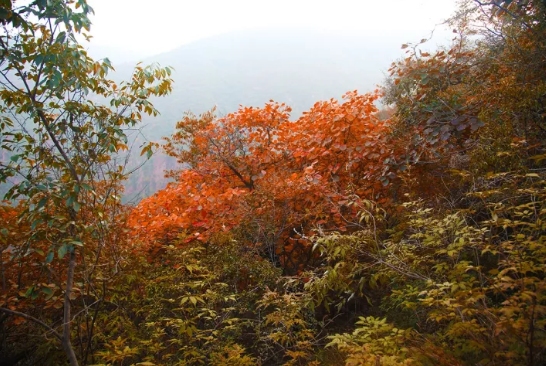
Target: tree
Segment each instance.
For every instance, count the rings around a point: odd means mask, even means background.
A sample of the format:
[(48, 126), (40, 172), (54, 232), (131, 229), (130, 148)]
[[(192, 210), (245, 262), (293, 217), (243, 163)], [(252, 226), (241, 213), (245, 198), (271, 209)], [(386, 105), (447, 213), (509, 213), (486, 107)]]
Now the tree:
[(216, 119), (212, 111), (201, 116), (188, 115), (177, 124), (177, 131), (167, 141), (166, 152), (177, 159), (183, 168), (169, 173), (177, 181), (154, 196), (142, 201), (131, 214), (130, 223), (138, 237), (148, 243), (154, 253), (182, 233), (186, 234), (188, 242), (194, 239), (206, 242), (215, 233), (231, 231), (242, 244), (257, 248), (274, 263), (282, 265), (287, 272), (297, 272), (312, 261), (309, 242), (305, 237), (320, 226), (324, 230), (344, 230), (359, 227), (355, 216), (360, 198), (387, 199), (386, 187), (392, 177), (388, 158), (395, 156), (396, 148), (387, 147), (388, 121), (379, 121), (374, 103), (378, 96), (376, 93), (360, 95), (355, 91), (346, 94), (342, 103), (333, 100), (317, 103), (297, 121), (289, 121), (290, 109), (284, 105), (271, 102), (261, 108), (241, 107), (239, 111)]
[[(2, 33), (0, 37), (0, 94), (2, 101), (0, 105), (1, 148), (10, 152), (10, 160), (0, 163), (0, 183), (10, 178), (14, 184), (5, 197), (11, 200), (22, 199), (20, 221), (29, 225), (25, 238), (10, 245), (10, 251), (25, 262), (32, 255), (40, 264), (28, 267), (32, 274), (27, 281), (15, 281), (11, 283), (12, 296), (4, 297), (2, 312), (19, 315), (45, 326), (59, 338), (72, 366), (79, 363), (71, 342), (71, 331), (74, 318), (71, 311), (77, 297), (85, 314), (100, 304), (102, 296), (94, 278), (107, 276), (108, 269), (103, 268), (102, 254), (120, 239), (115, 239), (122, 215), (120, 203), (121, 182), (126, 176), (121, 152), (128, 149), (127, 128), (135, 128), (143, 114), (157, 114), (148, 97), (165, 95), (171, 91), (170, 69), (137, 66), (129, 82), (118, 85), (106, 78), (112, 67), (108, 59), (94, 62), (77, 42), (76, 35), (88, 37), (90, 23), (88, 15), (93, 12), (85, 0), (63, 0), (47, 1), (36, 0), (28, 5), (14, 8), (12, 4), (2, 3)], [(30, 298), (36, 298), (40, 293), (48, 299), (60, 296), (63, 309), (62, 330), (58, 331), (39, 319), (16, 309), (20, 290)], [(92, 324), (87, 324), (88, 346), (80, 355), (84, 362), (92, 341)], [(151, 155), (153, 144), (142, 146), (142, 154)], [(82, 265), (82, 271), (76, 272), (76, 265)], [(43, 276), (46, 269), (50, 275)]]
[[(428, 191), (431, 196), (440, 192), (447, 194), (462, 187), (451, 186), (448, 169), (473, 170), (473, 173), (495, 171), (508, 164), (517, 169), (524, 161), (515, 155), (508, 159), (503, 155), (513, 144), (540, 145), (545, 136), (544, 106), (546, 93), (544, 52), (545, 28), (543, 3), (535, 1), (500, 1), (486, 2), (469, 0), (463, 3), (459, 11), (449, 21), (454, 33), (452, 44), (432, 52), (424, 52), (420, 48), (426, 39), (417, 44), (405, 44), (406, 57), (392, 64), (390, 77), (384, 89), (385, 102), (396, 107), (396, 112), (392, 119), (393, 130), (408, 147), (406, 160), (410, 162), (412, 180), (420, 183), (414, 187), (416, 192)], [(532, 155), (538, 151), (524, 149), (521, 153)], [(427, 175), (427, 180), (413, 178)], [(454, 201), (464, 200), (460, 197), (452, 197)]]

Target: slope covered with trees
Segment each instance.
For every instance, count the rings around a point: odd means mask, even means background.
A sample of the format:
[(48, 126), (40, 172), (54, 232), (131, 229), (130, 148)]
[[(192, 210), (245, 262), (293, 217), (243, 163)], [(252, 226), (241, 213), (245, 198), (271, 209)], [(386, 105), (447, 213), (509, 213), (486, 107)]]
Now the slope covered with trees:
[[(317, 101), (341, 96), (349, 90), (369, 90), (384, 79), (389, 63), (400, 54), (399, 45), (408, 39), (418, 37), (417, 32), (409, 32), (402, 37), (395, 37), (394, 32), (384, 32), (380, 38), (373, 35), (361, 36), (295, 28), (266, 28), (234, 32), (208, 38), (184, 45), (169, 52), (145, 59), (147, 63), (158, 62), (172, 67), (173, 90), (169, 98), (160, 98), (153, 103), (162, 114), (154, 118), (144, 118), (144, 134), (149, 140), (158, 141), (172, 133), (178, 120), (189, 110), (200, 115), (215, 106), (217, 115), (222, 116), (236, 110), (241, 106), (262, 106), (270, 100), (286, 103), (292, 108), (292, 116), (297, 118)], [(125, 184), (128, 200), (145, 198), (166, 186), (167, 180), (163, 178), (162, 170), (175, 168), (174, 160), (162, 154), (156, 154), (144, 167), (131, 176)], [(132, 71), (132, 64), (122, 64), (116, 67), (115, 77), (126, 79)]]
[[(197, 115), (185, 114), (162, 147), (179, 165), (167, 173), (175, 182), (132, 208), (121, 206), (113, 189), (124, 176), (110, 154), (123, 148), (123, 131), (114, 127), (140, 118), (139, 110), (153, 112), (145, 97), (169, 90), (168, 70), (137, 68), (131, 83), (115, 86), (87, 59), (88, 71), (74, 76), (83, 82), (96, 74), (113, 103), (98, 116), (85, 99), (55, 101), (43, 118), (36, 99), (3, 85), (3, 109), (27, 107), (13, 112), (13, 116), (33, 116), (36, 127), (53, 144), (46, 155), (31, 144), (35, 136), (19, 132), (11, 119), (3, 119), (3, 147), (21, 148), (17, 158), (3, 165), (3, 174), (25, 173), (27, 178), (12, 194), (20, 194), (19, 206), (2, 205), (2, 253), (1, 354), (21, 364), (58, 364), (68, 357), (72, 364), (139, 365), (211, 364), (228, 365), (543, 365), (546, 361), (546, 234), (546, 107), (546, 4), (542, 1), (465, 1), (452, 19), (453, 41), (449, 47), (424, 52), (423, 42), (402, 45), (407, 57), (393, 63), (383, 89), (364, 94), (351, 90), (340, 100), (319, 101), (295, 120), (288, 105), (271, 101), (260, 107), (242, 107), (219, 118), (214, 110)], [(93, 145), (97, 158), (83, 159), (76, 153), (62, 155), (67, 130), (83, 133), (77, 137)], [(23, 35), (27, 28), (13, 17), (3, 20)], [(58, 3), (61, 10), (88, 6), (84, 1)], [(134, 103), (122, 112), (134, 111), (126, 120), (116, 101)], [(52, 10), (38, 1), (29, 6), (39, 12)], [(31, 337), (41, 340), (34, 350), (26, 348)], [(33, 35), (26, 37), (24, 51), (32, 50)], [(389, 110), (379, 111), (376, 106), (380, 97)], [(39, 88), (39, 76), (29, 79)], [(106, 165), (88, 167), (82, 161)], [(75, 106), (64, 112), (57, 105)], [(101, 126), (113, 129), (101, 135)], [(160, 86), (146, 88), (157, 79)], [(35, 64), (38, 53), (26, 63)], [(59, 131), (50, 128), (53, 118)], [(15, 58), (4, 65), (17, 65)]]

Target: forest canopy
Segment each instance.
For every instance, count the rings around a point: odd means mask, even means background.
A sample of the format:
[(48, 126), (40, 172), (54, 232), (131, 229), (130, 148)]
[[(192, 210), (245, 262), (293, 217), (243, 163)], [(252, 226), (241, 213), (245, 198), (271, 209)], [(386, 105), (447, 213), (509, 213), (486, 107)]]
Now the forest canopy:
[[(404, 57), (392, 63), (387, 80), (378, 89), (364, 93), (349, 91), (339, 100), (318, 101), (298, 119), (291, 119), (291, 106), (272, 101), (261, 107), (241, 106), (237, 111), (218, 117), (214, 109), (200, 115), (186, 113), (160, 146), (179, 166), (165, 174), (174, 180), (164, 189), (134, 206), (121, 204), (122, 181), (128, 176), (123, 153), (132, 149), (126, 135), (147, 114), (156, 114), (149, 97), (167, 95), (171, 89), (170, 68), (138, 65), (128, 82), (116, 83), (108, 79), (109, 60), (93, 61), (76, 39), (90, 34), (90, 7), (85, 0), (35, 1), (25, 6), (0, 1), (1, 40), (0, 85), (0, 144), (11, 156), (0, 163), (0, 180), (18, 178), (1, 205), (0, 256), (0, 362), (15, 365), (56, 364), (131, 365), (539, 365), (546, 363), (546, 58), (546, 3), (536, 0), (463, 1), (448, 23), (454, 31), (451, 45), (425, 51), (427, 39), (402, 45)], [(139, 149), (142, 156), (150, 156), (159, 145), (145, 144)]]

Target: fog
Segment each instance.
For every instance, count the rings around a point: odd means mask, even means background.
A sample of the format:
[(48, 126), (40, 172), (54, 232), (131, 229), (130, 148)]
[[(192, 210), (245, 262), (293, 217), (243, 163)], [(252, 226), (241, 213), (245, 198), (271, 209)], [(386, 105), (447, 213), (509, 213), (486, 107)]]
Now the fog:
[(211, 0), (189, 1), (157, 0), (152, 2), (139, 0), (90, 0), (89, 3), (95, 11), (91, 33), (93, 37), (92, 43), (87, 46), (96, 57), (109, 56), (116, 63), (134, 61), (175, 49), (182, 45), (216, 35), (239, 30), (248, 30), (263, 27), (313, 29), (340, 35), (373, 36), (380, 39), (387, 33), (401, 43), (424, 37), (428, 37), (433, 29), (445, 39), (445, 32), (440, 24), (454, 12), (456, 0), (428, 0), (414, 1), (400, 0), (378, 1), (346, 0), (327, 1), (319, 0), (277, 0), (273, 1), (237, 0)]

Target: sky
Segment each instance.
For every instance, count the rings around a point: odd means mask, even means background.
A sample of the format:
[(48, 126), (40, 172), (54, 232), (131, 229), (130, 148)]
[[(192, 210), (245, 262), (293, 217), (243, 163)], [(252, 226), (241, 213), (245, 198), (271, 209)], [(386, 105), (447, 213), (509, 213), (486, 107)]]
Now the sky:
[(92, 18), (93, 25), (91, 31), (93, 38), (90, 48), (123, 55), (127, 60), (146, 57), (166, 52), (185, 44), (208, 37), (237, 30), (252, 29), (260, 27), (291, 27), (319, 29), (345, 34), (350, 33), (365, 33), (380, 36), (383, 31), (398, 32), (402, 35), (422, 30), (423, 36), (427, 36), (436, 26), (452, 15), (456, 7), (455, 0), (291, 0), (145, 0), (87, 0), (96, 13)]

